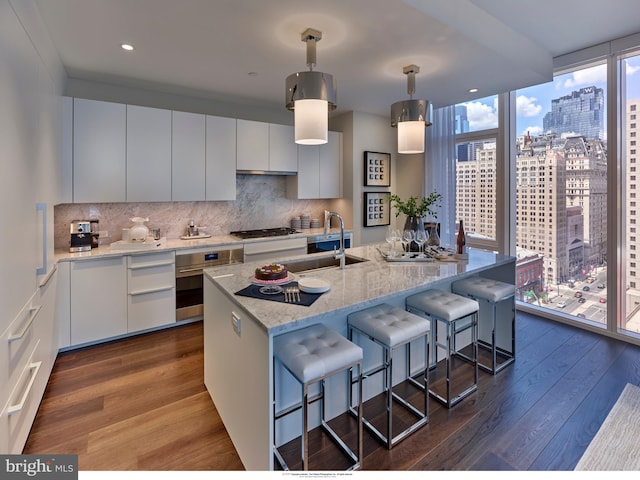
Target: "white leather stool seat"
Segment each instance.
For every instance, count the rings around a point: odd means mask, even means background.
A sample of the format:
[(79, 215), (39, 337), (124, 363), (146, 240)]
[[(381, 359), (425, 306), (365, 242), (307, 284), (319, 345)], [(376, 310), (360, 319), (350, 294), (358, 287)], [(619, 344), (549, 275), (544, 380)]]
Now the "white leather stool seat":
[(362, 360), (364, 350), (336, 332), (318, 323), (310, 327), (278, 336), (274, 338), (274, 354), (291, 372), (302, 383), (307, 383), (346, 368)]
[(451, 287), (452, 291), (472, 296), (493, 302), (498, 302), (503, 299), (515, 295), (515, 286), (508, 283), (481, 277), (470, 277), (452, 283)]
[(440, 318), (449, 322), (462, 318), (475, 313), (480, 309), (477, 301), (454, 294), (439, 290), (429, 290), (418, 294), (410, 296), (406, 300), (406, 305)]
[(386, 304), (382, 304), (350, 314), (348, 318), (349, 324), (371, 337), (392, 348), (398, 345), (402, 345), (408, 341), (424, 335), (430, 330), (430, 322), (427, 320), (409, 312), (403, 309)]

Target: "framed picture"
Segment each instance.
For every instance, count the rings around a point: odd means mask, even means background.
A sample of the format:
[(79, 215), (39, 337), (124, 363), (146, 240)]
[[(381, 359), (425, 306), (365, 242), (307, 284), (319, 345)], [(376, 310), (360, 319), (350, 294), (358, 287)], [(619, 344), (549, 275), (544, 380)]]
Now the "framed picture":
[(364, 227), (381, 226), (390, 224), (390, 207), (389, 192), (364, 192)]
[(365, 151), (364, 154), (364, 186), (371, 186), (390, 187), (390, 153), (385, 153)]

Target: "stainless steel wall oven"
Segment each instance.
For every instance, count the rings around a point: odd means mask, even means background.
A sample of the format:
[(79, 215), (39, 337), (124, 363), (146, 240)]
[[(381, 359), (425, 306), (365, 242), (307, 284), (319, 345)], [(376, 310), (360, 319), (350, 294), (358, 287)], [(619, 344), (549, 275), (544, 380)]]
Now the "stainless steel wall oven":
[(207, 250), (189, 251), (184, 253), (176, 252), (175, 263), (176, 285), (176, 321), (203, 319), (203, 269), (243, 262), (244, 248), (240, 247), (212, 248)]

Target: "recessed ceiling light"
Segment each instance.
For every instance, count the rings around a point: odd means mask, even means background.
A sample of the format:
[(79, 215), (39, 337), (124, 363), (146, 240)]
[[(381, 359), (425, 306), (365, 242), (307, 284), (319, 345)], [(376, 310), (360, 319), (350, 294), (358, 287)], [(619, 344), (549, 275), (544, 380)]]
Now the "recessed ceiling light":
[(121, 48), (127, 51), (132, 51), (134, 50), (134, 46), (130, 44), (123, 43), (122, 45), (121, 43)]
[(478, 92), (478, 88), (471, 88), (467, 91), (470, 93), (476, 93)]

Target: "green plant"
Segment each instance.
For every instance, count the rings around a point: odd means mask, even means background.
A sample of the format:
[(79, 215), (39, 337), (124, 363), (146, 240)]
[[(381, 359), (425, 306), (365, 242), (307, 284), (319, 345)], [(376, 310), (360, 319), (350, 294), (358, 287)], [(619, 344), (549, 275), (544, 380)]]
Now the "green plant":
[(427, 197), (420, 197), (412, 196), (404, 202), (397, 194), (391, 194), (389, 198), (394, 208), (396, 208), (396, 218), (401, 213), (402, 213), (408, 216), (423, 217), (428, 214), (434, 218), (437, 218), (437, 213), (430, 207), (440, 207), (439, 203), (442, 198), (441, 194), (432, 191)]

